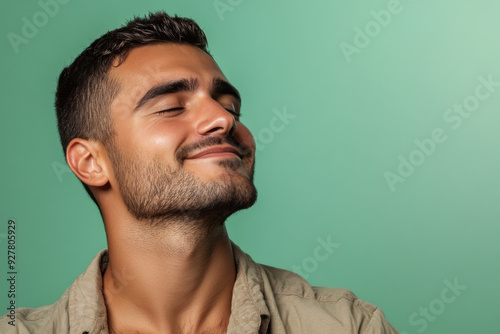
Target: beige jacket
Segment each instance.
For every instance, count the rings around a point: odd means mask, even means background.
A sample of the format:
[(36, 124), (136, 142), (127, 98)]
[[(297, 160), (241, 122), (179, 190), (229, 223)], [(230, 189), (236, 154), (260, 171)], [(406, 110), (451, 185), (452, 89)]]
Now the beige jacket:
[[(350, 290), (339, 288), (311, 287), (302, 277), (292, 272), (256, 263), (237, 246), (233, 244), (234, 255), (238, 269), (232, 297), (232, 311), (227, 332), (229, 334), (265, 333), (280, 334), (364, 333), (368, 334), (383, 333), (398, 333), (387, 321), (379, 308), (358, 298)], [(0, 333), (5, 334), (11, 333), (60, 334), (66, 333), (77, 334), (108, 334), (105, 302), (102, 293), (102, 275), (108, 263), (108, 254), (105, 248), (97, 254), (84, 273), (79, 276), (56, 303), (38, 308), (17, 308), (15, 316), (15, 327), (9, 324), (10, 319), (6, 314), (0, 320)]]

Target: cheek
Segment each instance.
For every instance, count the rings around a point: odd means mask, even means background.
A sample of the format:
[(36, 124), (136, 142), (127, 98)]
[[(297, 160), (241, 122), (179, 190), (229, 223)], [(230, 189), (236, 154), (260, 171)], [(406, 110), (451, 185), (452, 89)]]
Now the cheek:
[(143, 134), (145, 138), (148, 138), (149, 145), (156, 147), (160, 149), (165, 152), (173, 152), (186, 140), (187, 136), (187, 132), (184, 125), (176, 122), (163, 122), (161, 121), (145, 130)]
[(139, 155), (144, 154), (153, 154), (164, 158), (169, 156), (171, 157), (178, 148), (182, 144), (186, 137), (186, 132), (184, 126), (175, 122), (165, 122), (161, 120), (154, 122), (143, 122), (139, 120), (120, 134), (122, 138), (121, 142), (125, 148), (124, 149), (135, 152)]
[(237, 127), (236, 133), (235, 136), (238, 141), (242, 143), (248, 147), (253, 151), (255, 151), (255, 141), (253, 136), (248, 128), (244, 125), (240, 123), (239, 123)]

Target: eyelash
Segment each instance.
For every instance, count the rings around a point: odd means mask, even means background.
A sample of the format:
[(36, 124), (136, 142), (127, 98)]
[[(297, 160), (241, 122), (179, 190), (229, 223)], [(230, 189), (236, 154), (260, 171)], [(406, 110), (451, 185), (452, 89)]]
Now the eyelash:
[(241, 113), (239, 113), (235, 111), (228, 109), (224, 109), (226, 110), (230, 113), (235, 116), (237, 120), (240, 118), (241, 118)]
[(163, 110), (156, 112), (158, 114), (166, 113), (176, 111), (182, 110), (184, 108), (180, 107), (175, 107), (177, 108), (174, 108)]
[[(171, 112), (178, 111), (184, 109), (183, 107), (174, 107), (176, 108), (172, 108), (164, 110), (158, 111), (157, 114), (161, 114)], [(227, 111), (236, 117), (237, 121), (240, 117), (241, 119), (241, 113), (238, 113), (232, 110), (228, 109), (225, 108), (226, 112)]]

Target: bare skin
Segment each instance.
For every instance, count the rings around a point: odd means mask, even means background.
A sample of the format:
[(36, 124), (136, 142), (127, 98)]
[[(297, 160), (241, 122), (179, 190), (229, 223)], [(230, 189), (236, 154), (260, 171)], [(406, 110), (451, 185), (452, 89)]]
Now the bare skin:
[[(109, 241), (110, 263), (105, 273), (103, 282), (106, 302), (108, 309), (108, 324), (117, 333), (138, 330), (139, 333), (225, 333), (229, 321), (232, 291), (236, 273), (231, 250), (226, 231), (223, 225), (206, 235), (182, 234), (166, 230), (160, 232), (142, 231), (132, 224), (124, 228), (109, 229), (107, 233), (113, 236)], [(136, 238), (130, 238), (131, 232)], [(201, 237), (205, 241), (197, 242)]]
[[(103, 278), (103, 288), (108, 314), (108, 324), (111, 333), (226, 333), (231, 311), (231, 301), (236, 272), (231, 245), (224, 222), (232, 212), (221, 211), (208, 215), (156, 218), (154, 223), (138, 218), (128, 210), (119, 187), (107, 149), (101, 143), (75, 138), (67, 149), (68, 163), (77, 176), (91, 187), (98, 202), (105, 224), (109, 253), (109, 263)], [(255, 143), (249, 130), (240, 122), (234, 112), (239, 110), (238, 101), (230, 94), (213, 94), (213, 79), (227, 80), (213, 60), (194, 46), (174, 44), (159, 44), (133, 49), (121, 65), (110, 70), (111, 77), (120, 83), (120, 91), (110, 107), (115, 135), (115, 146), (128, 157), (139, 163), (156, 159), (162, 166), (179, 167), (175, 155), (179, 148), (212, 137), (225, 137), (231, 132), (237, 141), (250, 149), (250, 154), (244, 156), (226, 151), (199, 156), (200, 150), (191, 151), (180, 169), (192, 175), (198, 182), (230, 182), (238, 189), (251, 183), (254, 161)], [(173, 78), (197, 79), (198, 86), (191, 91), (159, 96), (148, 101), (140, 109), (136, 108), (138, 102), (150, 88)], [(180, 104), (184, 108), (166, 113), (157, 112)]]

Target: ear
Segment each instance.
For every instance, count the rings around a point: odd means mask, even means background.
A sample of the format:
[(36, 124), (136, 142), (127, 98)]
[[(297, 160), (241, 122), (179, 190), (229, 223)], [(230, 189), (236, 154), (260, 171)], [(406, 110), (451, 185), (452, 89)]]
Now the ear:
[(106, 171), (104, 158), (102, 152), (102, 146), (95, 142), (79, 138), (74, 138), (69, 144), (66, 151), (66, 156), (67, 162), (70, 168), (81, 181), (90, 186), (102, 186), (108, 183), (109, 179)]

